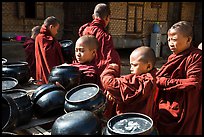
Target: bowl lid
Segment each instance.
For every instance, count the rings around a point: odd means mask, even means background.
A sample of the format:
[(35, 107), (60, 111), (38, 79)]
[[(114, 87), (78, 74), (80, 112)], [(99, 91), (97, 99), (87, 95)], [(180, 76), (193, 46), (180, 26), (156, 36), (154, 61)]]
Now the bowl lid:
[(44, 84), (40, 86), (33, 92), (32, 96), (31, 94), (31, 99), (35, 104), (37, 102), (39, 98), (40, 98), (45, 94), (54, 90), (59, 90), (63, 92), (66, 92), (65, 89), (64, 89), (61, 87), (54, 84)]
[(63, 40), (58, 43), (60, 43), (62, 47), (68, 47), (72, 46), (73, 47), (74, 46), (72, 41), (70, 40)]
[(4, 94), (6, 94), (11, 97), (11, 98), (15, 100), (16, 99), (26, 96), (28, 96), (28, 94), (26, 90), (24, 89), (12, 89), (4, 91)]
[(18, 80), (12, 77), (2, 77), (2, 91), (14, 88), (15, 87), (18, 85)]
[(99, 133), (100, 128), (100, 121), (96, 115), (93, 112), (85, 110), (77, 110), (65, 114), (57, 118), (54, 123), (51, 130), (51, 135), (90, 135), (94, 134)]
[(140, 134), (144, 133), (148, 131), (152, 128), (153, 124), (153, 123), (152, 119), (148, 116), (140, 113), (122, 113), (124, 114), (117, 115), (111, 118), (107, 123), (108, 130), (114, 133), (119, 134)]

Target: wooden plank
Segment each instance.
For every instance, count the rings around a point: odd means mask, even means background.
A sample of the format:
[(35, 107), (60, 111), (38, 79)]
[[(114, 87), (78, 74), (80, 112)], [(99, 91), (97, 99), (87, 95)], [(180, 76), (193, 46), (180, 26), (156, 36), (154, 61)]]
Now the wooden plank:
[(50, 135), (52, 134), (39, 126), (36, 126), (35, 129), (37, 129), (39, 131), (44, 135)]
[(16, 132), (20, 135), (51, 135), (51, 132), (50, 131), (46, 131), (46, 130), (39, 126), (35, 126), (37, 127), (34, 127), (22, 130), (19, 132), (20, 131)]
[(28, 124), (17, 127), (16, 127), (15, 131), (20, 130), (26, 129), (34, 127), (45, 124), (53, 122), (61, 115), (57, 115), (59, 116), (55, 116), (47, 118), (43, 118), (39, 119), (35, 118), (31, 119), (31, 120)]
[(30, 129), (25, 129), (26, 131), (27, 132), (31, 135), (43, 135), (41, 132), (34, 128), (28, 128)]

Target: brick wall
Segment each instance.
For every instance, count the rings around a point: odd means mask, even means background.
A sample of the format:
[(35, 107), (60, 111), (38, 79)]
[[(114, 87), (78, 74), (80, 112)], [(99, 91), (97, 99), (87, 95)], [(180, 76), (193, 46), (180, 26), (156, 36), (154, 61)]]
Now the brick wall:
[(2, 35), (6, 35), (5, 36), (16, 34), (14, 35), (23, 35), (30, 36), (30, 32), (33, 27), (37, 25), (42, 25), (43, 22), (46, 17), (51, 15), (55, 16), (60, 20), (61, 24), (60, 28), (59, 33), (56, 37), (61, 38), (63, 34), (64, 18), (63, 2), (36, 2), (37, 16), (37, 17), (33, 19), (25, 18), (24, 17), (25, 12), (24, 8), (24, 2), (2, 2)]

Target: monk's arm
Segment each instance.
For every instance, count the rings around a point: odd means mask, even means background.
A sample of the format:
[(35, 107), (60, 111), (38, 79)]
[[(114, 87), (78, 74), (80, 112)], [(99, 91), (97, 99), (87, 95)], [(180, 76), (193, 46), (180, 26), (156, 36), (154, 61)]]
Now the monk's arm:
[(135, 101), (139, 102), (146, 99), (148, 96), (149, 98), (149, 93), (152, 89), (151, 90), (152, 85), (151, 78), (148, 78), (148, 76), (145, 77), (141, 76), (137, 76), (132, 74), (126, 75), (120, 77), (116, 77), (117, 73), (117, 72), (113, 66), (108, 66), (103, 72), (101, 75), (101, 81), (103, 85), (104, 89), (108, 91), (110, 95), (112, 95), (116, 100), (120, 102), (127, 103), (127, 104)]
[(200, 89), (202, 84), (202, 56), (195, 56), (187, 60), (186, 67), (186, 78), (180, 79), (176, 79), (163, 77), (159, 77), (157, 78), (160, 83), (160, 86), (164, 88), (164, 90), (168, 90), (172, 89), (179, 90), (185, 89), (187, 90), (192, 88), (195, 89)]
[(107, 66), (105, 70), (104, 70), (100, 76), (101, 82), (105, 90), (107, 90), (114, 94), (114, 96), (116, 96), (120, 97), (120, 81), (117, 80), (118, 75), (118, 71), (119, 69), (116, 65), (115, 67), (110, 65), (108, 66)]

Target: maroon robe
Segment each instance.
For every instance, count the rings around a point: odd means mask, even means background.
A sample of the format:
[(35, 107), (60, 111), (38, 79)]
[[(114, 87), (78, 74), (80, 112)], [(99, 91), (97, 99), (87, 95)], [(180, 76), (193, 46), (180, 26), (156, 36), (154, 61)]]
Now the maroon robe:
[(98, 83), (97, 72), (97, 68), (95, 67), (95, 63), (93, 62), (82, 64), (78, 63), (77, 61), (73, 61), (73, 63), (71, 64), (67, 64), (70, 66), (74, 66), (78, 67), (81, 74), (80, 84), (89, 83), (99, 84)]
[(27, 38), (23, 45), (23, 47), (25, 51), (25, 58), (27, 63), (28, 63), (30, 70), (31, 77), (35, 80), (36, 78), (36, 70), (35, 55), (35, 39), (29, 38)]
[[(119, 77), (117, 77), (117, 72), (113, 66), (108, 66), (101, 75), (101, 80), (105, 90), (109, 92), (111, 96), (115, 99), (116, 103), (116, 110), (111, 110), (116, 112), (117, 115), (122, 113), (131, 112), (143, 113), (149, 116), (153, 119), (154, 117), (155, 106), (154, 101), (156, 97), (155, 96), (157, 95), (158, 89), (156, 85), (156, 77), (155, 77), (157, 69), (155, 68), (148, 73), (140, 75), (130, 74)], [(108, 113), (114, 113), (109, 109), (113, 107), (111, 106), (107, 106), (107, 111), (105, 111), (104, 115), (109, 117), (112, 116)]]
[(157, 123), (157, 128), (160, 134), (187, 135), (202, 135), (202, 96), (201, 92), (202, 82), (202, 55), (201, 50), (194, 47), (190, 47), (190, 48), (182, 52), (177, 55), (173, 54), (170, 55), (167, 62), (165, 63), (157, 73), (158, 79), (157, 84), (159, 88), (158, 100), (158, 104)]
[[(97, 51), (97, 54), (95, 59), (96, 65), (98, 69), (98, 74), (100, 75), (108, 64), (111, 63), (115, 63), (119, 65), (120, 67), (120, 57), (116, 50), (114, 48), (112, 37), (107, 31), (106, 33), (105, 26), (105, 21), (101, 19), (97, 18), (90, 23), (84, 24), (84, 25), (80, 27), (79, 32), (79, 36), (82, 36), (87, 34), (92, 35), (94, 35), (98, 40), (100, 46), (99, 47)], [(103, 89), (101, 83), (99, 86)], [(119, 72), (117, 73), (120, 73), (120, 69)], [(98, 78), (100, 79), (100, 77)]]
[(39, 84), (39, 85), (48, 83), (48, 75), (49, 75), (51, 70), (53, 67), (61, 64), (65, 62), (64, 61), (61, 50), (61, 47), (58, 41), (53, 38), (50, 33), (44, 25), (41, 28), (40, 32), (37, 36), (35, 40), (35, 48), (36, 66), (36, 80), (40, 82), (36, 83)]

